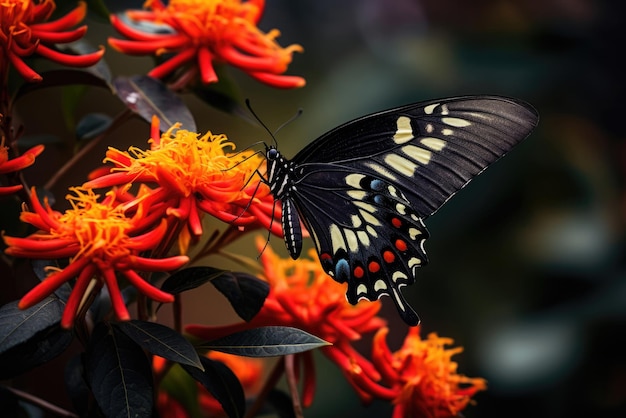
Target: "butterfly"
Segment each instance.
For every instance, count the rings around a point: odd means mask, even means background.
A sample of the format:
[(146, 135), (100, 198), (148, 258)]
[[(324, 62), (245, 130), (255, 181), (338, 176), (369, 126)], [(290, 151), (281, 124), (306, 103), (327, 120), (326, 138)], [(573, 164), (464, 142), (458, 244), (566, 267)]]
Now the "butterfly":
[(264, 179), (276, 201), (282, 205), (281, 221), (286, 247), (291, 257), (297, 259), (301, 253), (303, 237), (301, 222), (310, 233), (324, 271), (339, 283), (348, 282), (346, 299), (353, 305), (363, 298), (372, 301), (389, 294), (403, 320), (410, 325), (418, 325), (419, 317), (403, 297), (400, 287), (414, 283), (416, 270), (428, 262), (424, 244), (429, 235), (423, 221), (435, 212), (473, 178), (529, 135), (538, 122), (538, 114), (532, 106), (519, 100), (495, 96), (467, 96), (416, 103), (368, 115), (348, 122), (324, 134), (305, 147), (291, 159), (285, 158), (275, 146), (266, 146), (267, 171)]

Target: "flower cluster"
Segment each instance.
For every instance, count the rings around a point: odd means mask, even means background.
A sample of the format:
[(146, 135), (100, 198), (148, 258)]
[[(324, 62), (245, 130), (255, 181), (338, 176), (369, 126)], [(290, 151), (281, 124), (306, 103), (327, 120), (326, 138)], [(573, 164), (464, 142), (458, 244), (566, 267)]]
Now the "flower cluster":
[[(85, 184), (86, 187), (98, 188), (124, 185), (128, 183), (156, 183), (157, 187), (146, 191), (142, 203), (150, 206), (152, 216), (158, 218), (171, 215), (188, 226), (183, 229), (179, 240), (181, 253), (186, 253), (190, 238), (202, 235), (201, 213), (206, 212), (221, 220), (243, 228), (265, 227), (280, 235), (280, 224), (271, 220), (274, 209), (274, 200), (265, 184), (261, 183), (257, 171), (264, 163), (263, 159), (252, 151), (234, 152), (235, 146), (225, 135), (214, 135), (209, 132), (202, 135), (182, 129), (178, 123), (159, 136), (155, 135), (150, 141), (151, 147), (148, 151), (132, 146), (126, 153), (113, 148), (108, 151), (105, 161), (113, 164), (112, 173), (95, 178)], [(138, 199), (129, 201), (128, 208), (136, 203)]]
[(65, 308), (61, 324), (65, 328), (71, 327), (80, 304), (92, 280), (97, 280), (97, 289), (103, 284), (107, 286), (116, 315), (122, 321), (130, 318), (117, 281), (116, 272), (120, 274), (147, 296), (161, 302), (173, 302), (173, 296), (157, 289), (143, 279), (136, 271), (166, 271), (178, 269), (189, 260), (185, 255), (158, 259), (141, 257), (140, 253), (154, 248), (162, 239), (168, 228), (164, 220), (158, 227), (146, 231), (145, 219), (140, 216), (127, 217), (121, 204), (116, 201), (114, 192), (108, 193), (103, 200), (90, 189), (73, 188), (74, 195), (66, 196), (73, 207), (61, 213), (51, 209), (47, 203), (41, 204), (34, 189), (30, 192), (33, 211), (22, 212), (21, 220), (37, 227), (39, 231), (25, 238), (3, 236), (4, 242), (8, 246), (6, 253), (11, 256), (41, 259), (71, 258), (68, 267), (52, 273), (41, 283), (25, 295), (19, 302), (20, 309), (35, 305), (65, 283), (78, 277)]
[[(267, 160), (250, 148), (239, 151), (225, 135), (191, 132), (176, 123), (161, 134), (157, 117), (153, 117), (148, 147), (131, 146), (125, 151), (109, 147), (102, 167), (93, 170), (83, 186), (70, 188), (63, 210), (57, 210), (35, 187), (29, 188), (17, 172), (33, 164), (45, 148), (39, 144), (10, 160), (8, 150), (15, 149), (25, 127), (14, 125), (14, 99), (49, 84), (30, 85), (24, 90), (9, 88), (9, 65), (30, 83), (43, 79), (24, 60), (35, 54), (65, 65), (82, 67), (96, 64), (105, 50), (76, 56), (57, 51), (53, 45), (75, 42), (84, 36), (88, 26), (78, 26), (88, 10), (84, 1), (58, 19), (49, 21), (56, 7), (54, 0), (1, 0), (0, 5), (0, 112), (7, 117), (0, 119), (0, 175), (7, 175), (8, 185), (0, 188), (0, 196), (20, 191), (25, 200), (20, 217), (32, 233), (25, 237), (2, 235), (8, 257), (53, 260), (41, 281), (17, 302), (18, 309), (31, 308), (55, 292), (63, 299), (67, 292), (57, 292), (61, 286), (71, 288), (60, 320), (61, 330), (52, 326), (51, 334), (76, 327), (76, 334), (88, 348), (85, 356), (100, 354), (116, 359), (118, 347), (91, 350), (99, 332), (104, 341), (120, 332), (132, 337), (123, 344), (155, 355), (153, 369), (159, 389), (156, 403), (165, 416), (224, 416), (229, 407), (219, 389), (210, 393), (198, 386), (198, 404), (188, 408), (167, 383), (178, 357), (167, 350), (193, 353), (193, 346), (182, 336), (181, 297), (173, 296), (209, 280), (179, 273), (161, 289), (155, 287), (155, 280), (188, 264), (191, 247), (197, 259), (216, 253), (226, 254), (221, 248), (247, 231), (261, 228), (282, 237), (281, 208), (263, 177)], [(251, 303), (247, 322), (221, 326), (188, 325), (185, 330), (194, 337), (209, 340), (264, 326), (296, 327), (330, 343), (319, 350), (333, 362), (364, 403), (381, 398), (394, 406), (393, 417), (447, 418), (459, 416), (477, 392), (486, 389), (485, 380), (460, 375), (452, 357), (463, 349), (449, 347), (453, 341), (433, 333), (422, 339), (419, 326), (411, 329), (397, 352), (387, 346), (388, 322), (379, 316), (381, 301), (351, 305), (346, 299), (346, 285), (335, 282), (322, 268), (314, 250), (299, 260), (281, 257), (268, 246), (267, 238), (258, 238), (257, 247), (262, 256), (259, 271), (269, 288), (260, 283), (253, 292), (243, 286), (233, 293), (224, 292), (234, 305)], [(155, 55), (158, 63), (147, 75), (172, 82), (167, 93), (191, 90), (218, 81), (218, 65), (232, 65), (268, 86), (283, 88), (302, 87), (305, 79), (285, 74), (300, 45), (279, 46), (277, 29), (265, 32), (257, 28), (266, 4), (260, 0), (146, 0), (143, 10), (131, 10), (109, 19), (113, 27), (126, 39), (109, 39), (110, 46), (124, 54)], [(239, 379), (247, 395), (259, 398), (258, 407), (285, 371), (296, 401), (296, 379), (301, 382), (303, 406), (313, 403), (316, 384), (314, 357), (310, 350), (288, 355), (269, 375), (266, 388), (260, 388), (264, 362), (213, 352), (206, 356), (227, 365)], [(174, 302), (174, 330), (149, 323), (158, 311), (146, 298), (162, 303)], [(90, 305), (105, 287), (111, 300), (102, 322), (97, 317), (95, 327), (84, 317)], [(110, 324), (111, 320), (129, 321), (127, 285), (137, 289), (137, 321), (123, 326)], [(202, 221), (207, 215), (228, 224), (223, 233), (215, 233), (199, 247), (206, 228)], [(207, 370), (204, 383), (232, 383), (237, 391), (237, 410), (244, 409), (238, 384), (226, 369), (222, 382)], [(14, 355), (27, 337), (6, 338), (4, 354)], [(156, 107), (163, 102), (163, 92), (142, 90), (142, 99)], [(128, 335), (129, 325), (162, 340), (158, 344)], [(90, 381), (94, 399), (108, 391), (113, 384)], [(76, 80), (61, 80), (76, 73), (61, 70), (51, 84), (72, 85)], [(372, 342), (369, 356), (356, 349), (358, 342)], [(200, 373), (187, 364), (175, 370), (190, 372), (189, 381)], [(41, 344), (42, 333), (36, 332), (27, 338)], [(136, 398), (153, 396), (151, 386)], [(102, 85), (119, 86), (107, 76)], [(123, 116), (107, 125), (118, 128)], [(170, 117), (169, 109), (154, 109)], [(86, 370), (83, 379), (97, 375)], [(60, 172), (77, 162), (76, 156)], [(146, 380), (154, 377), (147, 366)], [(100, 407), (109, 400), (96, 399)], [(111, 131), (97, 134), (101, 140)], [(133, 363), (132, 355), (122, 359)]]
[(6, 63), (10, 62), (23, 78), (30, 82), (41, 81), (42, 77), (24, 62), (24, 58), (36, 54), (66, 66), (82, 67), (91, 66), (98, 62), (105, 52), (103, 48), (95, 52), (82, 55), (72, 55), (59, 52), (47, 45), (74, 42), (83, 37), (87, 30), (87, 26), (82, 26), (69, 30), (84, 19), (87, 8), (85, 2), (80, 2), (76, 8), (64, 16), (54, 21), (47, 21), (56, 7), (54, 0), (3, 0), (0, 4), (0, 67), (0, 74), (6, 74)]
[[(410, 330), (401, 349), (392, 354), (386, 344), (385, 337), (387, 333), (386, 322), (376, 315), (381, 307), (380, 301), (353, 306), (346, 301), (344, 285), (338, 284), (325, 274), (313, 249), (309, 255), (309, 259), (280, 258), (270, 247), (265, 247), (261, 259), (265, 278), (270, 286), (270, 292), (261, 311), (250, 322), (220, 327), (188, 325), (186, 330), (195, 337), (210, 340), (235, 332), (261, 326), (279, 325), (298, 327), (333, 344), (320, 349), (325, 355), (337, 364), (362, 400), (367, 403), (374, 399), (382, 399), (390, 401), (395, 405), (394, 418), (409, 417), (441, 418), (454, 417), (468, 404), (475, 393), (486, 388), (485, 380), (478, 378), (470, 378), (457, 374), (457, 365), (449, 359), (462, 348), (446, 349), (445, 345), (451, 344), (452, 340), (430, 334), (425, 341), (419, 337), (419, 326)], [(306, 407), (313, 401), (315, 378), (313, 360), (309, 351), (298, 355), (302, 361), (303, 385), (303, 403)], [(375, 331), (371, 361), (357, 351), (352, 343)], [(259, 238), (258, 247), (261, 251), (266, 244)]]
[[(130, 23), (116, 16), (111, 17), (111, 24), (129, 40), (110, 38), (109, 43), (112, 47), (126, 54), (143, 55), (149, 54), (158, 56), (173, 53), (148, 74), (156, 78), (162, 78), (182, 68), (188, 67), (184, 74), (179, 75), (180, 79), (190, 79), (199, 72), (201, 81), (206, 84), (218, 81), (213, 63), (227, 63), (241, 69), (254, 78), (273, 87), (288, 88), (301, 87), (306, 83), (302, 77), (283, 75), (292, 59), (293, 52), (302, 52), (301, 45), (291, 45), (285, 48), (280, 47), (276, 40), (279, 35), (278, 29), (265, 34), (256, 26), (262, 15), (264, 8), (264, 0), (170, 0), (166, 6), (159, 0), (148, 0), (145, 4), (146, 11), (127, 11), (126, 16)], [(132, 22), (146, 22), (165, 25), (170, 29), (167, 33), (156, 33), (142, 31), (133, 26)]]

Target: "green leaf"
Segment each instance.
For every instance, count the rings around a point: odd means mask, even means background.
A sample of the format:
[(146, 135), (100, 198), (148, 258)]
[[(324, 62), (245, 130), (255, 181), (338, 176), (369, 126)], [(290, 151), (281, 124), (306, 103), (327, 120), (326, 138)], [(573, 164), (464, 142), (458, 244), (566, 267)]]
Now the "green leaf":
[(267, 357), (278, 356), (299, 353), (331, 344), (300, 329), (289, 327), (269, 326), (238, 332), (222, 338), (201, 344), (201, 348), (214, 350), (232, 354), (250, 357)]
[(224, 410), (230, 418), (237, 418), (245, 416), (245, 397), (243, 389), (239, 381), (232, 371), (227, 366), (220, 362), (203, 357), (201, 360), (204, 367), (204, 373), (197, 369), (184, 366), (183, 367), (190, 375), (205, 387), (222, 406)]
[(216, 278), (228, 273), (226, 270), (209, 267), (200, 266), (198, 267), (190, 267), (178, 271), (166, 279), (162, 285), (160, 290), (173, 294), (178, 294), (182, 292), (196, 288)]
[(182, 100), (177, 95), (171, 91), (160, 81), (150, 77), (141, 75), (143, 76), (121, 77), (116, 77), (113, 82), (117, 95), (125, 104), (128, 108), (140, 116), (150, 124), (154, 114), (160, 119), (162, 132), (178, 122), (182, 123), (182, 128), (191, 131), (196, 131), (196, 126), (193, 116)]
[(104, 88), (111, 90), (108, 81), (97, 75), (86, 71), (70, 69), (65, 69), (61, 70), (53, 70), (40, 73), (43, 79), (40, 83), (26, 83), (21, 86), (17, 92), (14, 101), (29, 93), (51, 87), (58, 87), (72, 85), (84, 85)]
[(202, 369), (202, 365), (199, 356), (191, 343), (180, 334), (172, 329), (163, 325), (155, 323), (137, 320), (132, 320), (115, 324), (115, 326), (134, 341), (140, 346), (149, 352), (174, 362), (191, 366)]
[(151, 417), (154, 401), (153, 393), (151, 365), (142, 348), (123, 333), (101, 322), (95, 328), (85, 354), (85, 365), (87, 381), (99, 406), (106, 417)]

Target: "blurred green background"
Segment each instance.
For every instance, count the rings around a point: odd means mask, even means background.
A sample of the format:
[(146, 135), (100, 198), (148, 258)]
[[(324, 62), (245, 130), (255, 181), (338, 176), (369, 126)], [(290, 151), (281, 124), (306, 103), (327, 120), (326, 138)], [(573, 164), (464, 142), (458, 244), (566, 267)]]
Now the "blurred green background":
[[(453, 339), (466, 350), (455, 358), (463, 375), (487, 378), (489, 386), (463, 414), (467, 417), (626, 417), (626, 281), (624, 257), (625, 202), (624, 198), (625, 152), (624, 63), (620, 57), (626, 19), (626, 3), (615, 0), (483, 0), (479, 1), (425, 0), (268, 0), (261, 29), (281, 29), (280, 45), (300, 43), (306, 52), (296, 56), (287, 73), (305, 76), (308, 84), (301, 90), (279, 91), (260, 84), (233, 69), (228, 70), (261, 118), (272, 128), (286, 121), (301, 107), (305, 114), (277, 134), (281, 150), (289, 157), (318, 136), (341, 123), (367, 113), (422, 100), (468, 94), (500, 94), (527, 100), (537, 108), (541, 117), (537, 131), (502, 160), (495, 164), (426, 222), (432, 236), (426, 244), (431, 263), (419, 272), (416, 284), (403, 291), (422, 318), (423, 335), (432, 331)], [(321, 357), (315, 406), (305, 411), (306, 417), (390, 416), (391, 406), (376, 402), (365, 410), (334, 366)], [(236, 117), (209, 108), (194, 97), (185, 97), (202, 132), (226, 133), (240, 148), (260, 140), (271, 141), (266, 132)], [(83, 172), (64, 180), (55, 191), (61, 197), (66, 187), (82, 182), (85, 174), (102, 160), (107, 145), (142, 145), (149, 134), (145, 123), (133, 120), (84, 162)], [(185, 322), (214, 323), (232, 320), (226, 303), (216, 302), (207, 312), (207, 299), (219, 296), (204, 288), (186, 297)], [(60, 110), (53, 107), (37, 113), (42, 103), (24, 101), (20, 108), (30, 134), (43, 134), (52, 129), (63, 130)], [(108, 48), (105, 58), (116, 75), (144, 74), (152, 67), (152, 59), (123, 56)], [(82, 115), (97, 111), (113, 115), (123, 109), (117, 99), (90, 90), (80, 110)], [(398, 348), (407, 330), (386, 297), (384, 314), (391, 324), (390, 346)], [(87, 36), (94, 44), (105, 43), (112, 30), (103, 22), (93, 19)], [(230, 248), (256, 257), (251, 234)], [(50, 167), (29, 169), (31, 184), (55, 171), (53, 162)], [(48, 147), (48, 161), (64, 158), (72, 149)], [(132, 6), (134, 2), (110, 2), (112, 9)], [(283, 251), (282, 241), (272, 237), (273, 248)], [(233, 267), (217, 257), (209, 264)], [(359, 348), (369, 354), (368, 338)]]

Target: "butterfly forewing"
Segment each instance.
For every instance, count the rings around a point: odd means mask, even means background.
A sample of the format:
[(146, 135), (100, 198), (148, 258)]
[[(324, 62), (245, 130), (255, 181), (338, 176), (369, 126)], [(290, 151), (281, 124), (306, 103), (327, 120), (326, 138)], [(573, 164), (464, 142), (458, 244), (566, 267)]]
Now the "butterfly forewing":
[(312, 236), (323, 267), (336, 281), (348, 283), (347, 298), (352, 304), (363, 298), (373, 300), (383, 295), (390, 295), (403, 319), (412, 326), (418, 323), (417, 316), (403, 298), (398, 288), (414, 282), (416, 268), (428, 262), (423, 246), (428, 233), (422, 222), (474, 177), (527, 136), (537, 123), (538, 117), (533, 108), (523, 102), (499, 97), (478, 96), (439, 100), (410, 105), (363, 117), (347, 123), (325, 134), (300, 151), (292, 161), (286, 160), (275, 150), (267, 154), (271, 173), (268, 181), (276, 199), (287, 201), (288, 216), (283, 215), (283, 228), (288, 249), (294, 258), (301, 245), (301, 237), (294, 225), (297, 221), (294, 206)]

